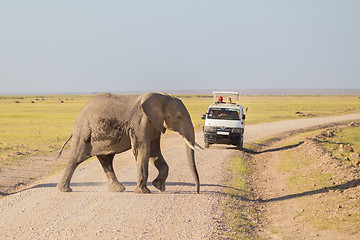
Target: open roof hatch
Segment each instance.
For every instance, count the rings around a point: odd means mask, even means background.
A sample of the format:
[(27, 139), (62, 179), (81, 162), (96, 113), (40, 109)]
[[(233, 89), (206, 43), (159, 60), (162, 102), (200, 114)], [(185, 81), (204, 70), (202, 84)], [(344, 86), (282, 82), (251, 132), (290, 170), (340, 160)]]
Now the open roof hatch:
[(213, 94), (214, 96), (213, 101), (214, 105), (217, 101), (219, 96), (232, 96), (236, 97), (236, 105), (239, 105), (239, 93), (237, 92), (221, 91), (214, 91)]

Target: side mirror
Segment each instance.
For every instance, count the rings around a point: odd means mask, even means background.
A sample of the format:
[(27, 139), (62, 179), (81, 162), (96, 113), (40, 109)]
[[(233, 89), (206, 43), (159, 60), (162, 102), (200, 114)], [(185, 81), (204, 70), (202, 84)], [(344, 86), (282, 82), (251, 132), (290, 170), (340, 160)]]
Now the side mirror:
[(245, 120), (246, 117), (243, 113), (242, 119)]
[(204, 113), (201, 117), (202, 120), (203, 118), (203, 121), (206, 117), (206, 115)]

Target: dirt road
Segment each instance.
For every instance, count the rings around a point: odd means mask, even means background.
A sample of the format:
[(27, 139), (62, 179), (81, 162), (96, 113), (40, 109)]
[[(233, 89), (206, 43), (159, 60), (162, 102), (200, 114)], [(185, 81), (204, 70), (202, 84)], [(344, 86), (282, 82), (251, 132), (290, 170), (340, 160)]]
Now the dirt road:
[[(206, 239), (217, 238), (216, 222), (221, 214), (217, 207), (223, 199), (222, 188), (227, 173), (224, 169), (227, 160), (237, 155), (238, 151), (234, 149), (227, 149), (227, 146), (213, 146), (208, 150), (196, 152), (197, 167), (199, 172), (201, 185), (201, 193), (197, 195), (189, 169), (186, 163), (184, 143), (181, 138), (174, 134), (168, 134), (163, 137), (162, 144), (163, 154), (169, 165), (170, 169), (166, 192), (159, 192), (149, 183), (148, 185), (153, 194), (143, 195), (132, 193), (135, 188), (136, 170), (134, 159), (130, 151), (117, 156), (115, 162), (115, 170), (119, 179), (126, 187), (126, 191), (121, 193), (114, 193), (108, 192), (101, 166), (96, 159), (92, 159), (80, 165), (76, 171), (72, 180), (73, 193), (60, 193), (55, 187), (60, 175), (55, 175), (42, 180), (29, 189), (0, 199), (0, 233), (2, 239)], [(285, 132), (334, 122), (360, 119), (360, 113), (337, 117), (302, 119), (247, 126), (246, 131), (245, 141), (250, 142)], [(155, 178), (156, 174), (155, 168), (151, 166), (149, 181)], [(199, 130), (197, 134), (197, 141), (202, 144), (202, 134)]]

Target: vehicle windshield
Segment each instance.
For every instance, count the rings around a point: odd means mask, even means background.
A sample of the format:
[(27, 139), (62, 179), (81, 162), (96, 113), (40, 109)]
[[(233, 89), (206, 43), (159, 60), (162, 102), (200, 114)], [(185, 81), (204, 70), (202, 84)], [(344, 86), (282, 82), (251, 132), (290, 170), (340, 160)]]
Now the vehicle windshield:
[(208, 118), (211, 119), (216, 119), (233, 120), (240, 120), (240, 112), (238, 109), (224, 108), (210, 108), (208, 114)]

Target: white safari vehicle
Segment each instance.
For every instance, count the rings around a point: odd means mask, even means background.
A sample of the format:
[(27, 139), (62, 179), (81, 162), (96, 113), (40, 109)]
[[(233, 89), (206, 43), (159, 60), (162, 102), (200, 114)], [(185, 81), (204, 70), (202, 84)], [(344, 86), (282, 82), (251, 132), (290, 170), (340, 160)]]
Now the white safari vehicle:
[(205, 115), (202, 116), (202, 119), (205, 119), (205, 124), (203, 128), (204, 138), (205, 144), (205, 148), (209, 148), (209, 145), (214, 143), (221, 144), (229, 144), (236, 145), (239, 149), (243, 149), (243, 139), (244, 133), (245, 115), (242, 106), (238, 104), (239, 98), (239, 94), (236, 92), (213, 92), (214, 97), (213, 104), (210, 105)]

